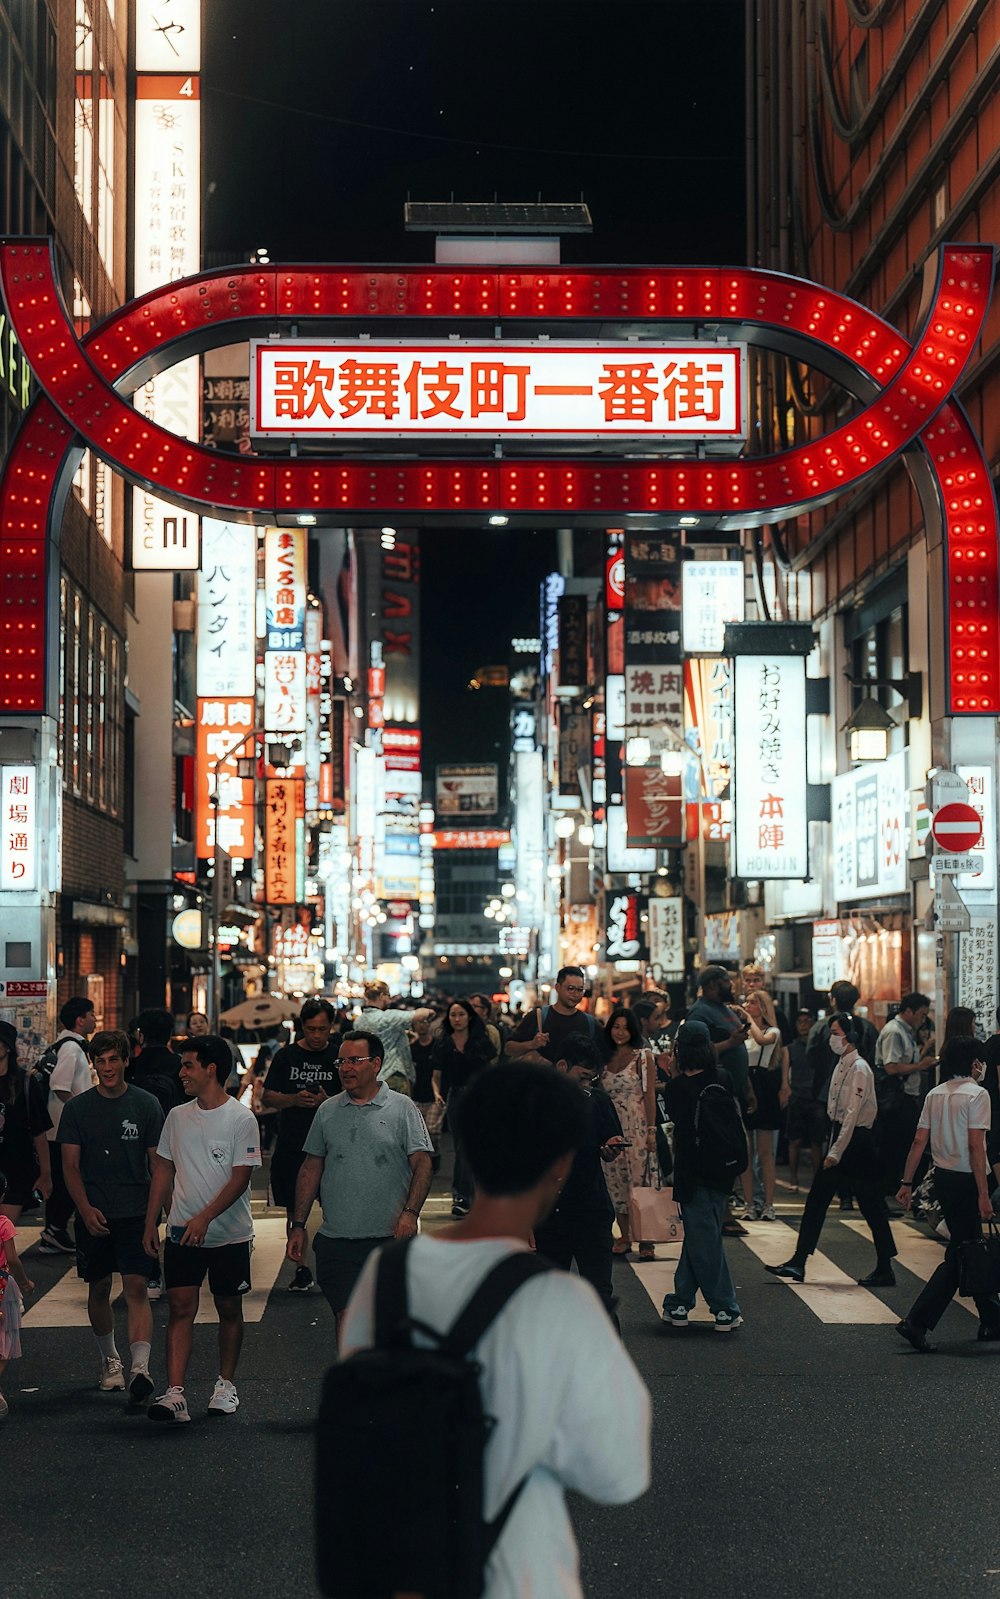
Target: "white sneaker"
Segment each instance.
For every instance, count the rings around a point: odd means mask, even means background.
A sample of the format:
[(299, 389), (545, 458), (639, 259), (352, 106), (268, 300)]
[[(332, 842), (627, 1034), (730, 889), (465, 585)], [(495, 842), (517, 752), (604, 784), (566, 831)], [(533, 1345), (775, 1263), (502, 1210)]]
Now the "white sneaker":
[(746, 1207), (739, 1219), (745, 1222), (750, 1221), (756, 1221), (761, 1219), (762, 1212), (755, 1203)]
[(760, 1215), (760, 1219), (764, 1221), (773, 1222), (777, 1221), (777, 1217), (774, 1205), (763, 1206)]
[(738, 1313), (732, 1313), (722, 1310), (715, 1313), (714, 1323), (716, 1332), (726, 1334), (743, 1327), (743, 1317)]
[(169, 1423), (185, 1423), (191, 1420), (183, 1389), (178, 1387), (170, 1387), (147, 1409), (147, 1416), (154, 1421)]
[(239, 1405), (239, 1399), (233, 1382), (218, 1377), (213, 1393), (208, 1405), (208, 1413), (212, 1415), (230, 1415), (236, 1412)]
[(103, 1357), (101, 1374), (99, 1382), (100, 1390), (105, 1392), (118, 1391), (124, 1391), (126, 1385), (123, 1364), (118, 1356)]
[(162, 1291), (162, 1285), (160, 1279), (150, 1280), (147, 1284), (147, 1297), (150, 1302), (155, 1302), (160, 1299)]

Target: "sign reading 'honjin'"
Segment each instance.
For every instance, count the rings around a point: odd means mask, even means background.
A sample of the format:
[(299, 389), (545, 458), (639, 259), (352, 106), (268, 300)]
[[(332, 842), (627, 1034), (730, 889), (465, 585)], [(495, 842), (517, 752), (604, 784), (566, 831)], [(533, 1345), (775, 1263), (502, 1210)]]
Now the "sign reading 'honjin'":
[(805, 879), (808, 875), (807, 783), (804, 758), (806, 709), (805, 696), (805, 666), (802, 657), (739, 656), (735, 662), (734, 724), (735, 728), (735, 777), (734, 876), (753, 879)]
[(730, 344), (572, 344), (445, 341), (441, 343), (319, 341), (253, 341), (251, 355), (251, 430), (254, 437), (287, 438), (315, 436), (482, 436), (605, 437), (741, 441), (746, 435), (746, 364), (744, 347)]

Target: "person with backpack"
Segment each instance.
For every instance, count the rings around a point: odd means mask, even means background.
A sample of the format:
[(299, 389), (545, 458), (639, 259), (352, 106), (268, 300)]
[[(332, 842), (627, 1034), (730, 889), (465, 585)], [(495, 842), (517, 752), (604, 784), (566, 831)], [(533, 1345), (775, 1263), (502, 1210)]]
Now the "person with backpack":
[(63, 1177), (61, 1151), (57, 1140), (59, 1123), (64, 1104), (90, 1090), (94, 1080), (87, 1048), (87, 1040), (97, 1027), (93, 1001), (83, 996), (69, 999), (60, 1010), (61, 1031), (52, 1044), (36, 1062), (33, 1070), (48, 1091), (48, 1111), (51, 1127), (46, 1136), (49, 1142), (51, 1189), (45, 1208), (45, 1225), (37, 1247), (40, 1254), (75, 1254), (75, 1242), (68, 1229), (74, 1206)]
[[(519, 1599), (528, 1594), (581, 1599), (578, 1553), (563, 1495), (570, 1489), (603, 1504), (628, 1504), (647, 1490), (650, 1480), (650, 1396), (591, 1284), (532, 1255), (531, 1237), (556, 1205), (586, 1134), (586, 1100), (567, 1075), (520, 1063), (502, 1063), (473, 1080), (461, 1105), (460, 1126), (476, 1188), (470, 1215), (445, 1229), (384, 1250), (368, 1259), (345, 1315), (341, 1362), (327, 1376), (319, 1428), (317, 1471), (320, 1585), (325, 1594), (432, 1593), (436, 1599)], [(388, 1517), (378, 1495), (356, 1493), (357, 1482), (386, 1482), (402, 1460), (420, 1461)]]
[(506, 1054), (512, 1060), (525, 1060), (542, 1064), (555, 1064), (560, 1057), (562, 1047), (571, 1033), (582, 1033), (606, 1055), (605, 1041), (593, 1015), (580, 1007), (586, 992), (586, 979), (582, 967), (566, 966), (557, 973), (553, 990), (554, 998), (549, 1004), (530, 1010), (508, 1040)]
[(814, 1175), (806, 1201), (795, 1251), (786, 1263), (764, 1266), (770, 1274), (799, 1283), (805, 1282), (807, 1259), (815, 1251), (825, 1218), (842, 1176), (848, 1177), (876, 1248), (876, 1269), (858, 1282), (865, 1287), (895, 1287), (892, 1263), (897, 1251), (881, 1191), (880, 1164), (872, 1129), (877, 1115), (874, 1074), (858, 1050), (858, 1033), (851, 1015), (837, 1012), (830, 1019), (830, 1046), (839, 1061), (830, 1083), (827, 1107), (831, 1128), (829, 1148), (821, 1167)]
[(735, 1178), (745, 1171), (749, 1158), (746, 1134), (729, 1075), (720, 1069), (707, 1024), (689, 1020), (680, 1026), (675, 1038), (674, 1075), (664, 1092), (667, 1112), (673, 1124), (674, 1155), (673, 1194), (680, 1207), (684, 1226), (684, 1241), (674, 1280), (674, 1291), (663, 1298), (663, 1322), (675, 1328), (686, 1328), (699, 1289), (715, 1320), (715, 1331), (726, 1334), (744, 1325), (723, 1244), (723, 1227), (727, 1199)]

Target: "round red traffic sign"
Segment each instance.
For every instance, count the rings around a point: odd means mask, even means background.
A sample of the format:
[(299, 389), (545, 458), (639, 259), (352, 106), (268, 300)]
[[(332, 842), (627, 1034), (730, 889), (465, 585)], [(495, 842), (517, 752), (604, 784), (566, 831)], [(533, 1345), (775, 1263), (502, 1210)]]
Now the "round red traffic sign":
[(982, 835), (982, 818), (971, 805), (963, 802), (952, 802), (945, 805), (934, 815), (931, 826), (932, 835), (939, 849), (956, 854), (962, 854), (973, 848), (979, 842)]

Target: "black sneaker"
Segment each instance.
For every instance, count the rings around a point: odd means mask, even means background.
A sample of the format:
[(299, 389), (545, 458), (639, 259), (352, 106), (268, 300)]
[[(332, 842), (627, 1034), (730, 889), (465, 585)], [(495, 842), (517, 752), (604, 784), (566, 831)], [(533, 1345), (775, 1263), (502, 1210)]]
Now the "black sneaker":
[(288, 1286), (288, 1292), (295, 1293), (305, 1293), (310, 1291), (314, 1283), (314, 1279), (310, 1269), (301, 1265), (296, 1271), (293, 1280)]
[(63, 1228), (46, 1227), (41, 1234), (37, 1247), (39, 1254), (76, 1254), (75, 1245), (67, 1230)]
[(451, 1208), (451, 1214), (454, 1219), (461, 1219), (468, 1215), (471, 1207), (467, 1202), (459, 1201), (455, 1201)]

